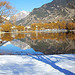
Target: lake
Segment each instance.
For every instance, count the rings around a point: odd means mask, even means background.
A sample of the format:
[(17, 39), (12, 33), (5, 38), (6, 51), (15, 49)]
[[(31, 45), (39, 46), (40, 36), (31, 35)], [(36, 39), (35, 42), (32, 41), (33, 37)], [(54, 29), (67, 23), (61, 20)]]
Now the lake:
[[(38, 54), (36, 55), (43, 54), (47, 55), (52, 54), (74, 54), (75, 52), (75, 33), (73, 32), (66, 32), (68, 33), (64, 32), (58, 32), (60, 33), (51, 32), (38, 32), (24, 33), (23, 32), (19, 33), (7, 33), (9, 32), (0, 34), (0, 54), (26, 54), (33, 55), (31, 54), (35, 55)], [(15, 52), (16, 51), (18, 52)]]

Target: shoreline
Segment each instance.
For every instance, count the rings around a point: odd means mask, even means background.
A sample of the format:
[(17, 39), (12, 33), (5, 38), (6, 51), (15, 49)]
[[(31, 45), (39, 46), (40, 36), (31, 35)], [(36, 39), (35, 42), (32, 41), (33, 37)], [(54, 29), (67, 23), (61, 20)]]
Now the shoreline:
[(41, 32), (45, 32), (54, 33), (67, 32), (74, 32), (75, 34), (75, 30), (50, 30), (46, 31), (44, 30), (40, 30), (38, 31), (23, 31), (11, 32), (0, 32), (0, 34), (9, 33), (30, 33)]

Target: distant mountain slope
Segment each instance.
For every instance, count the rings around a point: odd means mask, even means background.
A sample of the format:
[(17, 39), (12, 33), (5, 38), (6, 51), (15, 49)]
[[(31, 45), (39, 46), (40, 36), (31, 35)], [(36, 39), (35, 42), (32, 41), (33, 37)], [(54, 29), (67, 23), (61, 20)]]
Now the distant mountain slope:
[(39, 22), (50, 22), (60, 20), (67, 20), (68, 21), (75, 18), (75, 0), (54, 0), (50, 3), (45, 4), (39, 8), (35, 8), (28, 16), (23, 19), (21, 19), (21, 20), (17, 22), (17, 24), (22, 23), (22, 25), (29, 25), (36, 22), (36, 23)]
[[(18, 21), (24, 18), (28, 15), (29, 15), (30, 12), (24, 11), (24, 10), (20, 12), (19, 13), (14, 15), (16, 17), (16, 21)], [(10, 20), (12, 19), (11, 17)]]

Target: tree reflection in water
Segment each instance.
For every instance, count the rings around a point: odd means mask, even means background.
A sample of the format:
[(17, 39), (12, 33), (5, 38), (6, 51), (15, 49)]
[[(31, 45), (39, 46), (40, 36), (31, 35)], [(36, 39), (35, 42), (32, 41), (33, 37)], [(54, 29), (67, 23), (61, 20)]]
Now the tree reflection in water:
[(72, 32), (68, 33), (48, 33), (44, 32), (36, 33), (38, 32), (34, 32), (32, 33), (26, 33), (28, 34), (24, 33), (9, 33), (1, 34), (0, 36), (1, 40), (0, 43), (2, 43), (2, 41), (11, 41), (15, 39), (18, 39), (30, 45), (31, 47), (32, 48), (37, 51), (43, 52), (45, 54), (54, 54), (69, 53), (75, 53), (75, 33), (70, 33)]
[(49, 39), (54, 40), (54, 39), (58, 41), (65, 41), (67, 39), (71, 40), (72, 38), (72, 40), (75, 39), (75, 33), (31, 33), (31, 39), (34, 40), (38, 40)]

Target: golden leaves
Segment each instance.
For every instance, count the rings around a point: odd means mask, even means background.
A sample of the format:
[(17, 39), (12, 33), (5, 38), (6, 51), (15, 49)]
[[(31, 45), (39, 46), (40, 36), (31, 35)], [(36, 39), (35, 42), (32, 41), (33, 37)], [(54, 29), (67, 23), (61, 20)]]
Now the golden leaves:
[(12, 7), (9, 2), (5, 1), (0, 1), (0, 7), (4, 6), (8, 9), (12, 9)]
[(0, 26), (2, 27), (3, 31), (8, 32), (12, 31), (11, 30), (12, 24), (8, 21), (3, 25)]
[(75, 29), (75, 23), (68, 23), (68, 26), (66, 21), (61, 21), (63, 22), (56, 21), (58, 22), (53, 23), (55, 22), (49, 23), (35, 23), (31, 24), (31, 28), (32, 30), (36, 30), (37, 28), (37, 30), (50, 29), (68, 29), (66, 28), (71, 29)]

